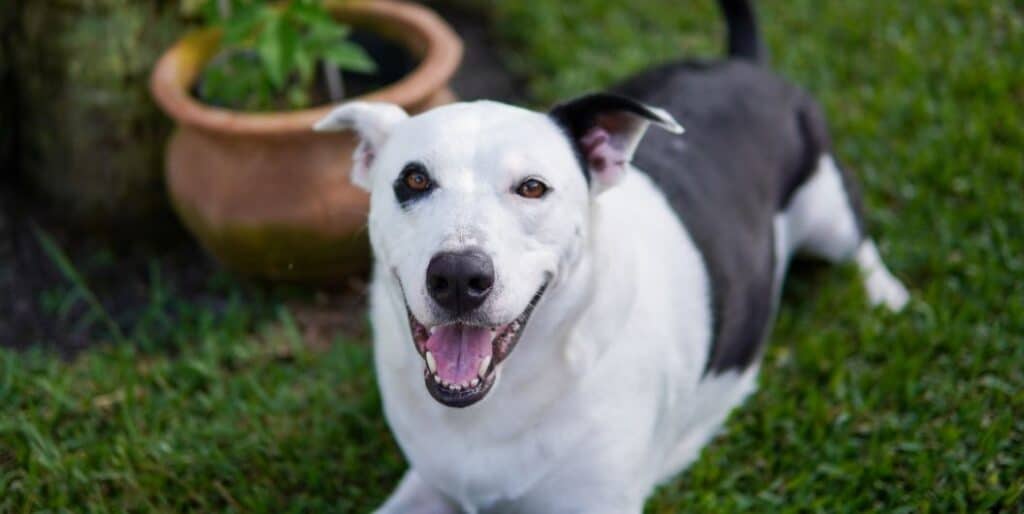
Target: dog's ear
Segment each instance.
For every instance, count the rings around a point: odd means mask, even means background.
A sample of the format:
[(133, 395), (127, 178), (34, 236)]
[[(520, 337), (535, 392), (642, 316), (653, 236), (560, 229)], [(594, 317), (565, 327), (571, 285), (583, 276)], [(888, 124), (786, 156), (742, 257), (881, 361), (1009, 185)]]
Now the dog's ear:
[(356, 132), (360, 141), (354, 153), (350, 180), (356, 185), (368, 191), (371, 183), (369, 173), (376, 155), (386, 141), (395, 125), (408, 118), (408, 114), (399, 106), (388, 103), (355, 101), (339, 106), (314, 125), (314, 130), (320, 132), (351, 130)]
[(563, 128), (572, 142), (584, 168), (588, 182), (592, 183), (596, 192), (600, 192), (621, 180), (638, 145), (649, 124), (653, 123), (673, 133), (682, 133), (683, 129), (666, 110), (649, 106), (622, 96), (602, 93), (583, 96), (555, 106), (550, 112), (550, 116)]

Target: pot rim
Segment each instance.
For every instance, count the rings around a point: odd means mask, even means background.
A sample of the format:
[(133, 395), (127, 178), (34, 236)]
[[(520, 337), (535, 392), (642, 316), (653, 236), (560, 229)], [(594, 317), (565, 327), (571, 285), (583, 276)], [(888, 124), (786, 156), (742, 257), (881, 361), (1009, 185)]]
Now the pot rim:
[[(211, 28), (183, 36), (160, 57), (150, 76), (150, 91), (158, 105), (179, 124), (192, 126), (216, 132), (252, 135), (280, 135), (286, 133), (312, 133), (312, 126), (339, 104), (330, 104), (303, 110), (253, 113), (214, 107), (201, 102), (188, 92), (198, 76), (204, 61), (195, 48), (198, 39), (207, 42), (219, 36)], [(446, 86), (461, 61), (463, 48), (461, 41), (451, 28), (433, 11), (418, 5), (387, 0), (375, 0), (367, 2), (350, 2), (337, 8), (339, 12), (375, 20), (393, 27), (401, 34), (401, 44), (417, 53), (417, 46), (421, 47), (421, 60), (411, 72), (395, 83), (361, 96), (345, 99), (342, 103), (356, 100), (386, 102), (397, 104), (408, 110), (426, 103), (434, 93)]]

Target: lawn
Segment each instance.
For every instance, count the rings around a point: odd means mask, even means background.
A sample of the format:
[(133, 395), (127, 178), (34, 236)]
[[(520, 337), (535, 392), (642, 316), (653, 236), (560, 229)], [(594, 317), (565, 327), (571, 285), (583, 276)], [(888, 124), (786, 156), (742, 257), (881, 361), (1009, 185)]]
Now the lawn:
[[(868, 220), (893, 271), (907, 282), (915, 298), (902, 314), (868, 309), (853, 269), (800, 264), (786, 286), (781, 313), (763, 364), (759, 389), (692, 468), (655, 492), (647, 512), (1024, 512), (1024, 122), (1024, 5), (1014, 0), (940, 0), (837, 2), (760, 2), (773, 67), (814, 93), (829, 113), (839, 154), (857, 173), (865, 190)], [(251, 287), (227, 281), (232, 301), (215, 313), (175, 298), (174, 291), (152, 285), (148, 321), (109, 339), (129, 339), (129, 343), (101, 345), (68, 362), (42, 351), (0, 351), (0, 512), (364, 512), (381, 502), (405, 467), (380, 412), (367, 340), (340, 337), (330, 346), (306, 341), (282, 292), (254, 295)], [(714, 55), (720, 52), (721, 24), (710, 0), (685, 3), (659, 0), (546, 2), (502, 0), (493, 3), (493, 18), (511, 64), (525, 76), (537, 105), (600, 87), (645, 66), (681, 55)], [(175, 312), (171, 330), (162, 316)]]

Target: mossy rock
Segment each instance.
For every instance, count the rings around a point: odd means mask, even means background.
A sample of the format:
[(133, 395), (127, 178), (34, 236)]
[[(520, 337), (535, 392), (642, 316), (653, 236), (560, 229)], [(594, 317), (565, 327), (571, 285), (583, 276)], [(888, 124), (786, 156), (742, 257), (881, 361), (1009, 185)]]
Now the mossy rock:
[(182, 29), (177, 2), (141, 2), (137, 0), (50, 0), (43, 2), (22, 2), (13, 54), (18, 82), (20, 111), (21, 171), (27, 179), (64, 217), (82, 224), (115, 227), (143, 223), (168, 210), (162, 185), (163, 151), (171, 126), (149, 97), (147, 85), (149, 72), (162, 51), (172, 43)]

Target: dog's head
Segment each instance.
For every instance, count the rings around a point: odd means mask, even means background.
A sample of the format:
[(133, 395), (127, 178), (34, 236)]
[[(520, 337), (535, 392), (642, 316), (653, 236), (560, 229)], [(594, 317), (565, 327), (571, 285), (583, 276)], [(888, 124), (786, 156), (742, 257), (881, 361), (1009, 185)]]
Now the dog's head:
[(591, 198), (620, 180), (627, 169), (630, 158), (649, 122), (679, 133), (682, 129), (666, 112), (620, 97), (598, 93), (563, 104), (544, 114), (493, 102), (456, 103), (412, 117), (393, 104), (355, 102), (339, 107), (315, 125), (317, 130), (355, 130), (361, 141), (353, 158), (352, 181), (371, 193), (369, 232), (382, 280), (392, 281), (404, 299), (413, 347), (423, 359), (425, 384), (431, 395), (446, 406), (463, 407), (481, 400), (493, 386), (498, 368), (510, 354), (531, 318), (559, 277), (572, 271), (586, 245)]

